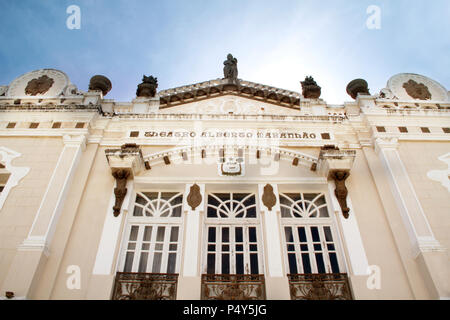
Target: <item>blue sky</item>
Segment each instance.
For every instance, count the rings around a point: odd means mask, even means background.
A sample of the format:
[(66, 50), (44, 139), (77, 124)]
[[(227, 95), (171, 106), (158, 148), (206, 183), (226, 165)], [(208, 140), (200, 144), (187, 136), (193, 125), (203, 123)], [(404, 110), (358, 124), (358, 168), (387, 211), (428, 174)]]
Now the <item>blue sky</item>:
[[(344, 92), (348, 82), (356, 78), (367, 79), (372, 93), (378, 92), (392, 75), (403, 72), (419, 73), (433, 78), (450, 90), (450, 1), (446, 0), (329, 0), (281, 0), (275, 1), (253, 0), (191, 0), (187, 1), (111, 0), (0, 0), (0, 85), (6, 85), (23, 73), (42, 68), (54, 68), (66, 72), (74, 84), (81, 90), (87, 90), (89, 79), (96, 74), (103, 74), (112, 81), (113, 89), (106, 97), (120, 101), (129, 101), (135, 97), (136, 88), (144, 74), (158, 76), (159, 90), (223, 77), (223, 62), (229, 52), (238, 58), (239, 78), (301, 92), (300, 81), (311, 74), (322, 88), (322, 98), (329, 103), (341, 103), (352, 99)], [(78, 5), (81, 10), (81, 30), (69, 30), (66, 26), (67, 15), (66, 8), (70, 5)], [(365, 12), (370, 4), (381, 7), (381, 29), (369, 30), (365, 24), (370, 15)]]

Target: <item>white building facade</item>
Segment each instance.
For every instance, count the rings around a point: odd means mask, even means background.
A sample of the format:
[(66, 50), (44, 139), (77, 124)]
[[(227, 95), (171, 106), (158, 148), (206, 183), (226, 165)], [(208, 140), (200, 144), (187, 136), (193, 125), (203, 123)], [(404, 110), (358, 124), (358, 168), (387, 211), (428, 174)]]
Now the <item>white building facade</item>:
[(330, 105), (320, 98), (321, 89), (312, 78), (306, 78), (299, 93), (238, 79), (236, 65), (229, 56), (223, 78), (157, 92), (157, 78), (144, 77), (132, 102), (118, 102), (104, 97), (111, 88), (111, 82), (103, 76), (92, 77), (88, 93), (80, 91), (63, 72), (51, 69), (37, 70), (21, 76), (0, 90), (0, 295), (8, 299), (304, 299), (450, 299), (450, 177), (450, 102), (448, 90), (437, 82), (424, 76), (404, 73), (393, 76), (378, 94), (371, 95), (364, 80), (358, 79), (349, 84), (347, 91), (353, 99), (340, 105)]

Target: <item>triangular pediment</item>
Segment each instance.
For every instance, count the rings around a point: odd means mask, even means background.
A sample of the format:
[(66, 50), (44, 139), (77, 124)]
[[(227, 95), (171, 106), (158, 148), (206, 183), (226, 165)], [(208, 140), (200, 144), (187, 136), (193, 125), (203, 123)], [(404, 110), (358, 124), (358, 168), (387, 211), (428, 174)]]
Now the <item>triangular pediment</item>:
[(301, 95), (299, 93), (239, 79), (218, 79), (200, 83), (164, 90), (159, 92), (160, 104), (160, 109), (168, 110), (181, 105), (188, 104), (225, 96), (231, 96), (240, 97), (262, 103), (291, 109), (298, 110), (299, 108)]
[(222, 96), (211, 97), (197, 101), (193, 101), (188, 103), (163, 109), (162, 112), (166, 114), (201, 114), (205, 115), (209, 114), (214, 115), (241, 115), (300, 115), (300, 107), (294, 108), (284, 108), (269, 102), (260, 101), (236, 95), (227, 94)]

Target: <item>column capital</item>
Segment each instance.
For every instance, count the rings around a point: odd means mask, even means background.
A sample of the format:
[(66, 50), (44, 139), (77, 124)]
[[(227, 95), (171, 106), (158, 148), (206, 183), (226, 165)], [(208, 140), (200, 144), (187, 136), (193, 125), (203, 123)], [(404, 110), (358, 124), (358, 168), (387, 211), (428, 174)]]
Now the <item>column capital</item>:
[(40, 251), (44, 253), (47, 258), (50, 254), (49, 247), (45, 236), (28, 236), (18, 247), (18, 251)]
[(85, 135), (64, 135), (63, 138), (63, 142), (65, 146), (72, 147), (81, 147), (83, 151), (86, 147), (86, 142), (87, 140)]
[(386, 149), (397, 150), (399, 145), (398, 140), (398, 138), (394, 138), (376, 138), (374, 142), (375, 148), (375, 150), (377, 154), (379, 153), (381, 149)]
[(413, 247), (413, 255), (416, 259), (420, 253), (431, 252), (445, 252), (447, 249), (439, 243), (439, 241), (433, 237), (417, 237), (417, 241), (415, 245)]

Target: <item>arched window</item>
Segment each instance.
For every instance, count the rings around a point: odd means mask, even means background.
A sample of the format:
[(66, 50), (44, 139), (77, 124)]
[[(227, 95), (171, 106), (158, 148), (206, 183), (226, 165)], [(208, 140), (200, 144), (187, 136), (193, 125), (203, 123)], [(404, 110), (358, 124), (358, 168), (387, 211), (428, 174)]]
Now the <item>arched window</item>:
[(204, 258), (204, 273), (209, 274), (257, 274), (264, 273), (262, 255), (262, 244), (259, 225), (259, 218), (256, 206), (256, 197), (254, 193), (209, 193), (207, 199), (207, 214), (205, 220), (205, 225), (206, 229), (205, 236), (205, 244), (206, 248)]
[(323, 193), (280, 193), (281, 222), (283, 233), (286, 261), (290, 274), (331, 273), (339, 273), (343, 271), (344, 267), (339, 248), (339, 244), (332, 217), (329, 216), (325, 194)]
[(137, 192), (133, 213), (128, 219), (125, 234), (125, 239), (122, 250), (121, 262), (119, 266), (120, 271), (127, 272), (154, 273), (178, 273), (180, 264), (182, 232), (182, 210), (183, 194), (178, 192)]

